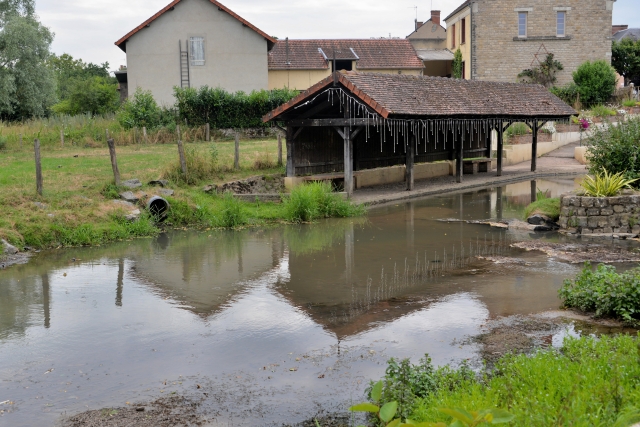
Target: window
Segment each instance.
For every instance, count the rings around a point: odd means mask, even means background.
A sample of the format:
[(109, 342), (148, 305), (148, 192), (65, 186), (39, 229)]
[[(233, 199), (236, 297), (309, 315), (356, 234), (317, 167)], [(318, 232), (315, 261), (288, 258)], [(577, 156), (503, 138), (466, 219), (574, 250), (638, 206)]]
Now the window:
[(464, 44), (466, 41), (466, 20), (464, 17), (461, 21), (461, 44)]
[(518, 15), (518, 37), (526, 37), (527, 35), (527, 12), (519, 12)]
[(189, 41), (190, 43), (190, 47), (189, 51), (190, 57), (190, 62), (192, 66), (205, 66), (205, 56), (204, 41), (204, 37), (190, 37)]
[(456, 42), (455, 38), (456, 34), (455, 33), (456, 26), (454, 23), (451, 28), (451, 46), (453, 50), (456, 46)]
[(566, 12), (564, 11), (558, 11), (557, 14), (557, 37), (565, 37), (566, 33)]

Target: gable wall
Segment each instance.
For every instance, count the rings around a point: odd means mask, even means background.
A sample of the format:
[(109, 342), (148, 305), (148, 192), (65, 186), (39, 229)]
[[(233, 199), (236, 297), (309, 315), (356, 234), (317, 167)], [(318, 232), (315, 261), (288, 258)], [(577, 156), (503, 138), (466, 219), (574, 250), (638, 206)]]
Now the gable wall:
[(173, 11), (168, 11), (157, 19), (148, 27), (141, 30), (127, 41), (127, 60), (129, 95), (133, 94), (138, 87), (151, 91), (159, 104), (170, 105), (174, 104), (173, 87), (180, 86), (179, 40), (182, 40), (183, 51), (190, 36), (202, 36), (205, 40), (205, 66), (190, 66), (191, 87), (197, 88), (201, 86), (220, 87), (231, 92), (242, 90), (246, 92), (268, 88), (267, 42), (264, 38), (206, 0), (182, 0)]

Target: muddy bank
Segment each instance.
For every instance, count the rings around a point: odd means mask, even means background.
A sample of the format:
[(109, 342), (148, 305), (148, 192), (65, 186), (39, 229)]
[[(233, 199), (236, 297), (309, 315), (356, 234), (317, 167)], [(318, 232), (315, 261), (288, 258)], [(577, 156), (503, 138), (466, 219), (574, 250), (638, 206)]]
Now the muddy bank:
[(0, 255), (0, 270), (10, 267), (14, 265), (25, 264), (28, 262), (32, 255), (32, 253), (26, 252), (20, 252), (15, 254), (8, 254)]
[(640, 262), (640, 254), (635, 250), (629, 250), (622, 246), (591, 243), (557, 243), (532, 240), (514, 243), (511, 246), (515, 248), (523, 249), (527, 251), (539, 251), (560, 260), (576, 264), (587, 262), (612, 263)]

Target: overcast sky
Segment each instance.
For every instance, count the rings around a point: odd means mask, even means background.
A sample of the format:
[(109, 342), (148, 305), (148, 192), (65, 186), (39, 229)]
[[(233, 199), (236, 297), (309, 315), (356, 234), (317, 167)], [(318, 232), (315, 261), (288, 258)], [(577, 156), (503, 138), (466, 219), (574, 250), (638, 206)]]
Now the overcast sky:
[[(456, 8), (463, 0), (368, 0), (364, 1), (324, 0), (222, 0), (223, 4), (267, 33), (280, 38), (351, 38), (388, 37), (405, 37), (412, 32), (416, 15), (414, 5), (418, 7), (418, 19), (422, 21), (429, 19), (431, 7), (442, 10), (442, 19)], [(42, 23), (56, 33), (52, 49), (57, 54), (68, 53), (87, 62), (102, 63), (108, 61), (113, 71), (126, 63), (126, 55), (113, 43), (168, 4), (172, 0), (36, 0), (36, 7)], [(614, 9), (613, 24), (627, 24), (631, 27), (640, 28), (640, 0), (617, 0)]]

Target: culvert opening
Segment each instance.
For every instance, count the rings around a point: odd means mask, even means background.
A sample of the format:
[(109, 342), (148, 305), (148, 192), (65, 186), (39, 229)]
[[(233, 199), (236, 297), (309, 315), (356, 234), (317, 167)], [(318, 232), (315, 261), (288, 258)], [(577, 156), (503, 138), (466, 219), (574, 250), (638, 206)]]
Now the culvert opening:
[(167, 217), (168, 212), (169, 208), (169, 203), (164, 199), (158, 196), (154, 196), (148, 201), (147, 205), (147, 209), (152, 216), (159, 222), (163, 222)]

